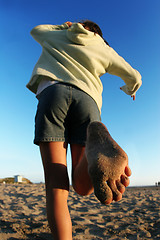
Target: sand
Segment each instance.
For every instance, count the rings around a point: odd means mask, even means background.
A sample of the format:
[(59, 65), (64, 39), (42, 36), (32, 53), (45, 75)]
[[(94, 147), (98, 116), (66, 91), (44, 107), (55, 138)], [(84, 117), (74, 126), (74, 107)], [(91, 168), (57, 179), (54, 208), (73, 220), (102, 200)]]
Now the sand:
[[(102, 240), (109, 239), (138, 239), (142, 240), (147, 239), (160, 239), (160, 187), (146, 187), (136, 188), (127, 188), (127, 189), (122, 200), (119, 202), (113, 203), (107, 206), (100, 204), (94, 195), (84, 197), (78, 196), (71, 188), (68, 201), (70, 211), (73, 225), (73, 240), (102, 239)], [(44, 184), (21, 185), (11, 184), (0, 184), (0, 240), (8, 240), (25, 239), (30, 240), (34, 239), (39, 240), (52, 240), (46, 217), (45, 200), (45, 189)]]

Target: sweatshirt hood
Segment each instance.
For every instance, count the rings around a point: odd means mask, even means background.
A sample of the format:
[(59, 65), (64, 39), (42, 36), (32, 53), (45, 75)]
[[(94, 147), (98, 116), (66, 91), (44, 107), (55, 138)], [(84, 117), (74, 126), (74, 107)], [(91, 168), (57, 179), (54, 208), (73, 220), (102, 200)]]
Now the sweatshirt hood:
[(103, 40), (99, 35), (84, 28), (82, 24), (78, 23), (73, 23), (71, 27), (67, 29), (67, 38), (73, 42), (77, 44), (83, 45), (87, 45), (92, 44), (96, 41), (99, 40), (103, 41)]

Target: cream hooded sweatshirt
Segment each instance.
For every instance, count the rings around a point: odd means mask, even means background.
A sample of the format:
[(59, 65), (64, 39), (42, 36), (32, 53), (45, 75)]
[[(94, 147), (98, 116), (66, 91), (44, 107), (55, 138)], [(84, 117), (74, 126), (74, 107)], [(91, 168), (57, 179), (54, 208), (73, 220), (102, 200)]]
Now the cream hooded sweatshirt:
[(41, 76), (46, 76), (50, 78), (50, 80), (73, 84), (85, 92), (93, 98), (101, 111), (102, 101), (102, 94), (103, 88), (100, 76), (108, 72), (109, 73), (120, 77), (126, 84), (121, 88), (127, 95), (134, 95), (141, 85), (142, 83), (140, 73), (134, 69), (110, 47), (109, 47), (99, 35), (87, 30), (79, 23), (73, 23), (70, 29), (66, 23), (61, 25), (40, 25), (34, 28), (31, 32), (31, 34), (36, 41), (42, 46), (42, 53), (38, 61), (33, 70), (32, 76), (27, 86), (33, 93), (36, 93), (39, 84), (41, 80)]

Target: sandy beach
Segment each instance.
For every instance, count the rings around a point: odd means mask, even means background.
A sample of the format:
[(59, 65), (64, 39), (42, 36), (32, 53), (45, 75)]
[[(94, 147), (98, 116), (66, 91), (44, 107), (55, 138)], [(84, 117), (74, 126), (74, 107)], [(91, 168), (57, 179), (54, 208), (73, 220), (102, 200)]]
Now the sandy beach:
[[(111, 204), (107, 206), (101, 205), (93, 194), (90, 196), (82, 197), (76, 194), (71, 188), (68, 201), (71, 216), (73, 225), (73, 240), (98, 239), (104, 240), (107, 239), (154, 239), (160, 239), (160, 187), (133, 187), (127, 189), (122, 200), (119, 202)], [(21, 185), (11, 184), (0, 184), (0, 240), (14, 240), (18, 239), (37, 240), (52, 240), (46, 217), (45, 200), (45, 188), (44, 184), (25, 184)]]

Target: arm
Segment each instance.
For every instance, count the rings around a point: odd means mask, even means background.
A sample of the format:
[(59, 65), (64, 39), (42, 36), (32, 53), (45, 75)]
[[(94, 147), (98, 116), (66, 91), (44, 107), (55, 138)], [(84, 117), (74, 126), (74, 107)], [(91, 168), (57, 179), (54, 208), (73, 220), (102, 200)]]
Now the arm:
[(67, 22), (61, 25), (39, 25), (33, 28), (30, 33), (31, 33), (32, 37), (38, 42), (41, 44), (41, 42), (43, 42), (45, 38), (46, 34), (47, 34), (52, 31), (62, 30), (67, 29), (69, 28), (69, 24)]
[(135, 94), (142, 84), (141, 76), (139, 72), (131, 67), (125, 60), (121, 57), (111, 48), (110, 49), (111, 53), (110, 54), (110, 63), (108, 69), (107, 67), (107, 72), (114, 75), (119, 76), (125, 83), (125, 85), (120, 88), (123, 91), (127, 94), (130, 95), (135, 101)]

